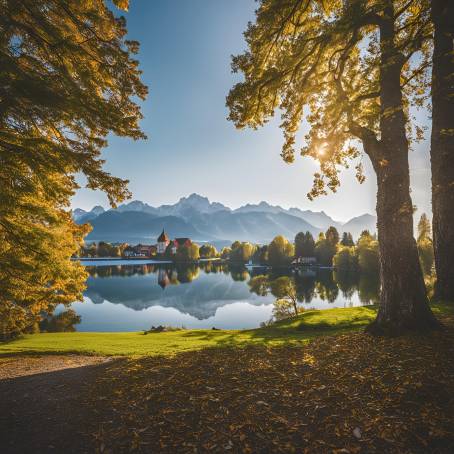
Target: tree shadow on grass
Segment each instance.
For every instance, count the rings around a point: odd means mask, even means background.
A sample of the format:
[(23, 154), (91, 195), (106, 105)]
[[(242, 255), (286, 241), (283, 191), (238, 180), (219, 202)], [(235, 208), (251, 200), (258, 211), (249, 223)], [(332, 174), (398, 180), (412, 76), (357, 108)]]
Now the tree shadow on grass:
[(302, 345), (317, 337), (324, 336), (330, 336), (359, 330), (368, 325), (374, 319), (376, 312), (376, 307), (371, 307), (364, 310), (362, 314), (351, 316), (347, 318), (337, 317), (333, 317), (327, 321), (325, 319), (317, 321), (321, 316), (322, 311), (308, 311), (296, 319), (292, 318), (281, 321), (266, 327), (250, 330), (237, 331), (233, 333), (220, 330), (206, 331), (188, 331), (181, 336), (206, 342), (214, 346), (240, 346), (248, 344), (295, 345)]

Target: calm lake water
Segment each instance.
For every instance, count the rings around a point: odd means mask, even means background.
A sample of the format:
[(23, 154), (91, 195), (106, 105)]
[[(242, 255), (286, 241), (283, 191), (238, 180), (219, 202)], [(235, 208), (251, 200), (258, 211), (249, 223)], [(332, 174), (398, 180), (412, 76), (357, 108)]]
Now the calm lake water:
[(71, 306), (81, 317), (81, 323), (76, 326), (77, 331), (137, 331), (160, 325), (191, 328), (209, 328), (234, 329), (253, 328), (270, 319), (276, 297), (270, 293), (264, 296), (253, 293), (248, 283), (253, 275), (266, 274), (271, 281), (283, 275), (288, 276), (294, 284), (302, 307), (322, 309), (336, 307), (347, 307), (371, 304), (377, 300), (378, 284), (377, 279), (364, 277), (359, 279), (327, 270), (308, 269), (293, 273), (260, 271), (248, 272), (246, 268), (208, 263), (198, 266), (176, 266), (169, 264), (151, 264), (124, 262), (83, 262), (90, 274), (82, 303), (75, 303)]

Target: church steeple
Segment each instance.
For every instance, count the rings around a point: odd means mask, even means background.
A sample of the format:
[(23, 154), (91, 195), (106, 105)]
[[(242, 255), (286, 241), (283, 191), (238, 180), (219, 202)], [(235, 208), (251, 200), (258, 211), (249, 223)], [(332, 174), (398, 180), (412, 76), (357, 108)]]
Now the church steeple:
[(162, 242), (166, 242), (171, 241), (165, 232), (164, 227), (162, 231), (162, 232), (158, 238), (157, 241), (158, 243)]
[(164, 254), (168, 245), (169, 245), (170, 241), (169, 237), (168, 237), (163, 228), (161, 235), (160, 233), (160, 235), (157, 240), (157, 253), (160, 254)]

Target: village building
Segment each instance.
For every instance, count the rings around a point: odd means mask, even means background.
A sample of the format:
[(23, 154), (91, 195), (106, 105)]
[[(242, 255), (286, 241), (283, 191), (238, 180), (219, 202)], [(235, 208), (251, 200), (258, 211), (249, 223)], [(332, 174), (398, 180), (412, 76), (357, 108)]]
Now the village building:
[(191, 239), (186, 237), (175, 238), (174, 240), (170, 240), (164, 229), (160, 235), (157, 240), (157, 244), (156, 249), (158, 254), (164, 254), (167, 250), (168, 247), (170, 247), (170, 253), (174, 255), (177, 253), (178, 248), (185, 246), (190, 246), (192, 243)]
[(155, 255), (156, 255), (157, 249), (155, 245), (145, 245), (139, 244), (135, 246), (128, 246), (124, 249), (123, 254), (124, 257), (129, 257), (127, 258), (136, 257), (151, 257)]
[(157, 242), (157, 253), (160, 254), (164, 254), (166, 250), (168, 245), (170, 244), (170, 240), (163, 228), (161, 235), (158, 237)]
[(317, 260), (316, 257), (312, 257), (308, 256), (310, 257), (298, 257), (292, 261), (292, 264), (295, 265), (313, 265), (317, 264)]
[(172, 242), (171, 250), (174, 255), (176, 254), (179, 247), (186, 246), (190, 246), (192, 243), (190, 239), (188, 238), (175, 238)]
[(144, 245), (140, 244), (135, 247), (136, 252), (139, 256), (148, 257), (150, 257), (156, 254), (157, 250), (156, 246), (152, 245)]

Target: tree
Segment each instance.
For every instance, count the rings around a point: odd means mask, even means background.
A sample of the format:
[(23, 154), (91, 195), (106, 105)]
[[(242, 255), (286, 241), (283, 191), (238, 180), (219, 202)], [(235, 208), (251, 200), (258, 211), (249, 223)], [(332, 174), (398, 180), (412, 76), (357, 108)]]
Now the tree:
[(199, 251), (199, 247), (196, 243), (192, 243), (189, 245), (183, 245), (179, 247), (178, 248), (175, 257), (176, 261), (181, 262), (192, 262), (196, 261), (200, 258)]
[(337, 251), (337, 245), (332, 242), (333, 238), (331, 237), (331, 242), (324, 234), (320, 234), (317, 242), (315, 246), (315, 254), (318, 263), (324, 266), (333, 266), (333, 259)]
[(418, 239), (417, 237), (418, 242), (425, 239), (430, 239), (431, 237), (431, 225), (429, 220), (426, 214), (424, 213), (423, 212), (418, 223), (417, 230), (418, 228)]
[(370, 235), (368, 231), (364, 231), (359, 238), (356, 252), (358, 265), (361, 273), (363, 273), (376, 276), (379, 275), (380, 270), (379, 249), (378, 242)]
[(200, 247), (199, 252), (201, 258), (213, 258), (218, 256), (218, 252), (214, 246), (210, 244), (205, 244)]
[(315, 242), (313, 236), (308, 230), (306, 233), (300, 232), (296, 235), (295, 240), (295, 257), (313, 257), (315, 254)]
[(282, 236), (276, 236), (268, 246), (268, 262), (273, 266), (287, 266), (289, 265), (294, 254), (294, 247), (287, 239)]
[(338, 271), (344, 271), (353, 272), (357, 271), (358, 267), (358, 259), (355, 252), (355, 247), (343, 246), (337, 252), (333, 259), (333, 264)]
[(454, 231), (453, 224), (454, 202), (454, 85), (453, 81), (454, 67), (454, 3), (450, 0), (431, 0), (431, 18), (434, 28), (434, 46), (432, 68), (432, 125), (431, 148), (432, 194), (433, 228), (433, 241), (437, 279), (435, 287), (435, 296), (440, 299), (454, 301)]
[(337, 246), (337, 245), (339, 242), (339, 234), (336, 228), (332, 226), (330, 226), (326, 232), (325, 235), (326, 238), (332, 245)]
[(262, 246), (258, 246), (255, 251), (252, 258), (254, 262), (260, 264), (264, 264), (268, 263), (268, 248), (267, 244)]
[(347, 232), (343, 232), (343, 234), (341, 242), (340, 242), (342, 246), (352, 247), (354, 244), (353, 238), (351, 233)]
[(422, 268), (425, 275), (431, 275), (432, 269), (434, 262), (434, 251), (433, 244), (431, 236), (431, 226), (427, 216), (425, 213), (423, 213), (418, 224), (418, 237), (417, 241), (419, 257)]
[(293, 279), (287, 276), (282, 276), (273, 280), (264, 275), (259, 275), (251, 279), (248, 284), (251, 292), (258, 294), (260, 296), (266, 296), (269, 292), (276, 297), (273, 310), (273, 315), (276, 320), (280, 320), (289, 317), (298, 315), (298, 313), (302, 311), (302, 308), (298, 307), (298, 298), (295, 283)]
[(224, 260), (228, 260), (231, 252), (231, 248), (227, 247), (223, 247), (221, 251), (221, 258)]
[(41, 332), (75, 332), (76, 330), (75, 325), (81, 323), (81, 316), (77, 315), (73, 309), (68, 309), (68, 310), (61, 312), (57, 315), (48, 316), (39, 323), (39, 327)]
[(305, 238), (305, 234), (304, 232), (300, 232), (296, 234), (294, 242), (295, 252), (295, 256), (298, 257), (302, 257), (304, 252)]
[[(411, 1), (399, 0), (328, 2), (289, 0), (262, 0), (256, 12), (256, 22), (249, 25), (245, 37), (249, 48), (247, 52), (233, 58), (232, 71), (244, 73), (244, 81), (237, 83), (230, 92), (227, 101), (230, 112), (229, 118), (238, 128), (262, 126), (278, 107), (282, 112), (282, 127), (285, 140), (281, 154), (286, 162), (294, 162), (296, 134), (304, 117), (310, 128), (302, 154), (319, 160), (321, 171), (314, 174), (314, 184), (308, 198), (327, 193), (327, 188), (335, 191), (339, 184), (339, 167), (348, 165), (349, 159), (355, 159), (361, 154), (352, 141), (359, 141), (365, 154), (369, 157), (377, 177), (377, 209), (381, 288), (380, 305), (376, 320), (368, 329), (374, 333), (400, 333), (406, 330), (425, 330), (439, 327), (429, 307), (413, 232), (413, 205), (411, 200), (408, 157), (409, 145), (406, 129), (408, 125), (407, 107), (412, 96), (417, 95), (421, 69), (414, 66), (411, 58), (424, 44), (419, 21), (412, 21), (412, 15), (416, 14)], [(363, 181), (361, 162), (356, 167), (358, 180)]]
[[(39, 321), (42, 313), (52, 313), (57, 304), (69, 304), (82, 298), (86, 273), (81, 265), (68, 259), (81, 248), (83, 237), (90, 229), (86, 226), (76, 226), (68, 211), (71, 196), (78, 187), (74, 176), (78, 173), (86, 176), (88, 188), (104, 190), (113, 205), (129, 196), (125, 181), (112, 176), (103, 170), (100, 156), (108, 134), (139, 139), (145, 137), (138, 125), (141, 115), (136, 99), (144, 99), (147, 91), (141, 80), (137, 61), (131, 56), (138, 51), (138, 42), (126, 40), (125, 19), (116, 16), (102, 0), (86, 2), (67, 2), (60, 0), (23, 0), (19, 2), (7, 0), (2, 2), (0, 27), (0, 191), (0, 337), (11, 337)], [(116, 4), (126, 9), (128, 1), (116, 0)]]
[(235, 241), (231, 247), (231, 251), (229, 255), (229, 260), (235, 262), (241, 262), (243, 263), (249, 261), (255, 251), (255, 246), (248, 242), (243, 242)]

